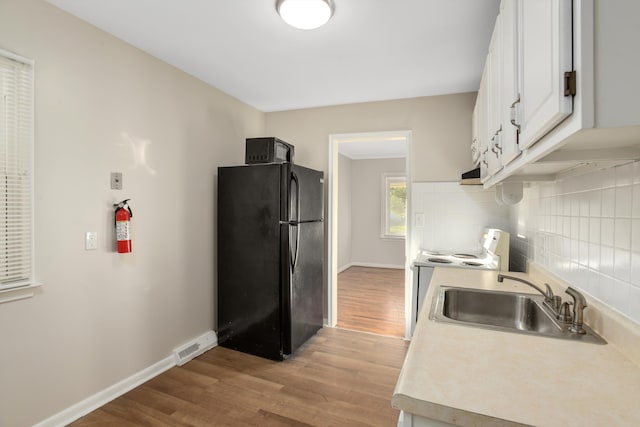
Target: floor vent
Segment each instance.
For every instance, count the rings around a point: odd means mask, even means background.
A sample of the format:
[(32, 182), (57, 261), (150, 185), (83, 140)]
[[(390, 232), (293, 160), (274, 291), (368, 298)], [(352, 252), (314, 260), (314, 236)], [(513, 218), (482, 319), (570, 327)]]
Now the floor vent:
[(214, 331), (210, 331), (182, 346), (177, 348), (173, 351), (176, 363), (179, 366), (183, 365), (201, 354), (217, 345), (217, 338)]

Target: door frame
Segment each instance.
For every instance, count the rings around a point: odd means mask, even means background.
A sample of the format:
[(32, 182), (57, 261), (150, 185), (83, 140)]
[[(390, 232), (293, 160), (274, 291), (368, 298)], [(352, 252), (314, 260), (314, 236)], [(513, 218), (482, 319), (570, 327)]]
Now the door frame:
[(360, 141), (364, 142), (385, 139), (404, 139), (406, 146), (405, 168), (407, 179), (407, 231), (405, 239), (405, 260), (404, 264), (405, 274), (405, 338), (409, 339), (411, 326), (410, 317), (411, 307), (412, 281), (410, 265), (412, 261), (410, 256), (412, 223), (411, 218), (411, 162), (412, 140), (413, 134), (411, 130), (396, 130), (398, 131), (367, 132), (336, 134), (329, 134), (329, 165), (327, 178), (328, 182), (328, 216), (327, 220), (328, 236), (328, 252), (327, 256), (329, 267), (326, 299), (327, 303), (327, 317), (324, 323), (330, 327), (335, 327), (337, 323), (337, 286), (338, 266), (337, 255), (338, 251), (337, 246), (338, 180), (338, 145), (342, 142)]

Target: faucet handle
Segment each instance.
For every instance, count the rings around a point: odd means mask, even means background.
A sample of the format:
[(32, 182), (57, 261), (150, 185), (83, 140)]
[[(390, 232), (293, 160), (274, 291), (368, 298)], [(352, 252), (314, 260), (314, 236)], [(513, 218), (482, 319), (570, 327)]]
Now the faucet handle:
[(552, 299), (554, 297), (554, 293), (553, 293), (552, 289), (548, 283), (545, 283), (545, 290), (546, 296), (548, 299)]
[(567, 302), (563, 302), (559, 310), (558, 315), (558, 319), (563, 322), (566, 323), (570, 323), (572, 319), (570, 308), (571, 303)]

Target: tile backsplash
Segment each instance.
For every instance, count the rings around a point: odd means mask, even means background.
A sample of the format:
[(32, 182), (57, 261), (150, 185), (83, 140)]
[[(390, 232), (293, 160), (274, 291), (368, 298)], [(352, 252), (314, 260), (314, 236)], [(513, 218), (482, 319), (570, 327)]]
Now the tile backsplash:
[(622, 165), (567, 178), (551, 183), (532, 184), (524, 189), (523, 201), (511, 208), (511, 269), (524, 272), (527, 259), (533, 260), (554, 274), (634, 320), (640, 324), (640, 162), (635, 161)]

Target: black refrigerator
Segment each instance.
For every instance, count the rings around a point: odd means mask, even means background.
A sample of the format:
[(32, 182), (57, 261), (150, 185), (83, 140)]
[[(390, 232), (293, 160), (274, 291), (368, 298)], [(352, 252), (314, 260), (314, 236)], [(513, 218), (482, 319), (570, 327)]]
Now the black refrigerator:
[(290, 163), (227, 167), (218, 168), (218, 214), (217, 219), (218, 253), (218, 341), (222, 346), (274, 360), (282, 360), (293, 353), (323, 326), (323, 263), (324, 241), (323, 212), (323, 173)]

